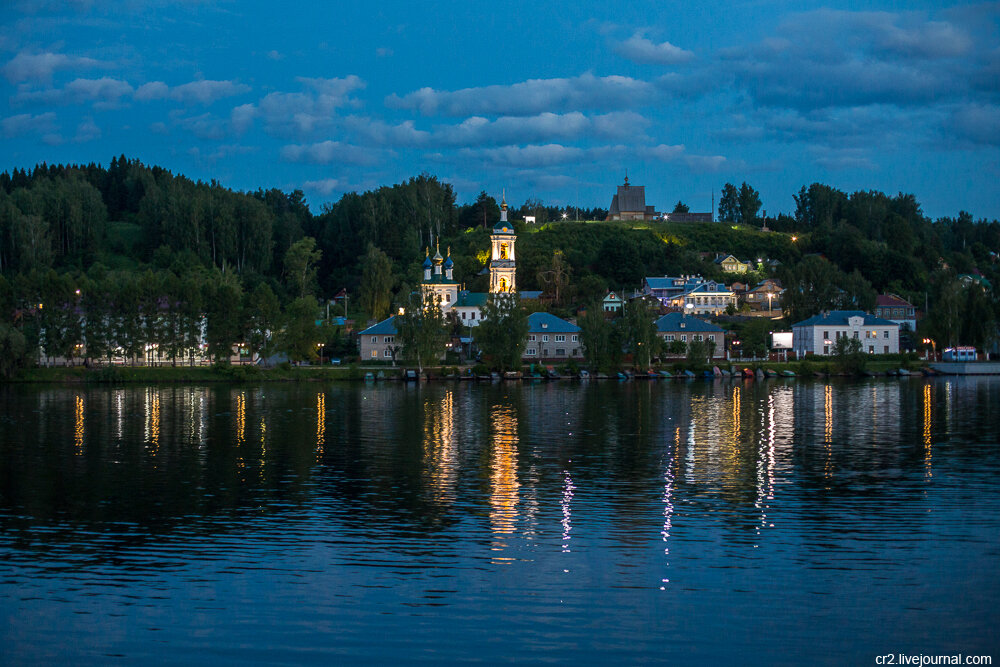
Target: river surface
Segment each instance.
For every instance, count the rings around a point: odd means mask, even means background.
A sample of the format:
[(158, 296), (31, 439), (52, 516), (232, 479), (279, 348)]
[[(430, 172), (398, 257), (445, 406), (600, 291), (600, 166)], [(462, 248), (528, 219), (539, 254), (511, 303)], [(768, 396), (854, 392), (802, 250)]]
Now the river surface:
[(479, 663), (869, 665), (885, 654), (987, 654), (1000, 661), (1000, 378), (904, 378), (832, 383), (805, 380), (507, 384), (299, 384), (93, 387), (5, 386), (0, 391), (0, 657), (4, 664), (416, 664)]

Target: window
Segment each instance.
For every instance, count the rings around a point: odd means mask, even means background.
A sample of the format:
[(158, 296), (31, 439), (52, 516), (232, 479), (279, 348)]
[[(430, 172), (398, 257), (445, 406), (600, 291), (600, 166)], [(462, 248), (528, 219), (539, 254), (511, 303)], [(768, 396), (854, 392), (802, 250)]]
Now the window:
[(873, 345), (869, 345), (868, 348), (868, 350), (870, 354), (874, 354), (874, 347)]
[(885, 339), (889, 339), (890, 337), (890, 333), (888, 329), (887, 329), (883, 332), (883, 336)]
[(709, 341), (714, 343), (715, 341), (715, 335), (709, 335), (708, 338)]
[(699, 342), (703, 340), (703, 336), (700, 334), (696, 334), (692, 336), (692, 340), (694, 341), (698, 341)]
[(527, 348), (526, 351), (526, 356), (536, 356), (537, 352), (536, 348), (531, 347), (533, 348)]
[(673, 342), (675, 339), (675, 335), (673, 334), (666, 334), (665, 339), (669, 342)]
[(507, 244), (501, 244), (500, 247), (500, 259), (505, 260), (509, 257), (508, 256)]
[(890, 346), (886, 345), (884, 347), (884, 352), (885, 354), (889, 354), (889, 347)]
[(579, 338), (578, 335), (575, 334), (571, 336), (571, 341), (574, 342), (578, 342)]
[(371, 350), (371, 358), (377, 358), (377, 350)]
[(476, 312), (474, 311), (473, 310), (470, 314), (470, 318), (471, 320), (475, 320), (476, 318)]
[(383, 342), (386, 343), (392, 343), (393, 341), (393, 337), (391, 336), (385, 336)]
[(824, 345), (823, 351), (824, 355), (828, 355), (829, 353), (829, 345)]
[(383, 353), (383, 357), (390, 358), (392, 357), (392, 354), (390, 350), (389, 349), (385, 349)]
[(566, 355), (566, 350), (563, 348), (557, 348), (556, 351), (556, 356), (559, 357), (565, 357)]
[(463, 320), (466, 319), (466, 312), (464, 311), (461, 312), (461, 317)]
[(859, 333), (858, 331), (854, 331), (853, 333), (853, 337), (856, 339), (859, 339)]
[(377, 336), (372, 336), (371, 339), (371, 343), (377, 343)]
[(681, 335), (681, 341), (683, 342), (687, 342), (687, 335), (685, 334), (683, 335)]
[(549, 342), (549, 335), (545, 334), (547, 335), (542, 335), (542, 342)]
[(534, 342), (536, 341), (536, 337), (534, 334), (530, 334), (528, 337), (528, 341), (530, 342)]
[(564, 336), (566, 335), (560, 335), (556, 334), (554, 338), (555, 342), (565, 342), (566, 337)]

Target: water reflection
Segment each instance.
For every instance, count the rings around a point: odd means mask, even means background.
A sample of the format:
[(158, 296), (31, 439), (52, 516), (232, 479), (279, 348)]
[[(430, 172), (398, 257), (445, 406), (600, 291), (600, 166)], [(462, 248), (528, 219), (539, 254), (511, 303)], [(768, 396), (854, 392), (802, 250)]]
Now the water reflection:
[(437, 503), (443, 505), (450, 504), (455, 498), (455, 486), (458, 478), (457, 447), (455, 432), (455, 396), (453, 390), (447, 389), (438, 400), (429, 396), (424, 400), (423, 407), (424, 436), (423, 441), (423, 466), (432, 498)]
[(85, 425), (85, 410), (84, 401), (82, 396), (77, 395), (75, 398), (75, 418), (74, 441), (74, 448), (76, 456), (82, 456), (83, 452)]
[[(489, 516), (493, 532), (498, 538), (514, 533), (518, 517), (519, 485), (517, 470), (518, 460), (518, 417), (512, 405), (499, 405), (494, 408), (489, 417), (491, 435)], [(496, 541), (494, 550), (501, 550), (506, 544), (502, 541)]]

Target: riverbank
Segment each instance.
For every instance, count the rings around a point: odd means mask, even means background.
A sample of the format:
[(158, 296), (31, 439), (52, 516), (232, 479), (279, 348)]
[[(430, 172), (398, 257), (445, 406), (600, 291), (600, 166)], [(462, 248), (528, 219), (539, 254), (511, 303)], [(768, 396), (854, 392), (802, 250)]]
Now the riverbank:
[[(251, 365), (226, 366), (117, 366), (89, 368), (83, 366), (63, 367), (40, 367), (24, 369), (7, 382), (20, 383), (114, 383), (173, 383), (361, 381), (367, 374), (386, 379), (402, 379), (404, 367), (376, 366), (280, 366), (267, 369)], [(735, 371), (750, 369), (772, 370), (778, 373), (789, 371), (800, 377), (813, 377), (818, 373), (822, 375), (853, 375), (839, 371), (831, 360), (800, 362), (732, 362), (717, 364), (719, 368)], [(927, 365), (923, 362), (902, 363), (898, 360), (870, 360), (865, 365), (865, 374), (885, 375), (904, 367), (917, 374)], [(482, 367), (454, 366), (425, 368), (425, 376), (434, 379), (439, 379), (488, 374)], [(679, 363), (655, 367), (675, 373), (690, 370), (699, 375), (713, 367)], [(563, 364), (539, 365), (535, 368), (550, 366), (564, 375), (575, 375), (575, 365), (571, 368)]]

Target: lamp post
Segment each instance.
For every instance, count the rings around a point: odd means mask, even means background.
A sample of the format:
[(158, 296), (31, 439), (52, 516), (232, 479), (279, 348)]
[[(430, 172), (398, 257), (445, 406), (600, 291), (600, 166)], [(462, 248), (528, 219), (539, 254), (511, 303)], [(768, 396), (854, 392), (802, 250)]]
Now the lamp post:
[(768, 302), (768, 308), (769, 318), (772, 314), (772, 300), (773, 294), (772, 290), (767, 292)]
[(921, 340), (925, 345), (930, 344), (932, 347), (932, 360), (935, 361), (937, 360), (936, 349), (936, 341), (930, 338), (925, 338)]

